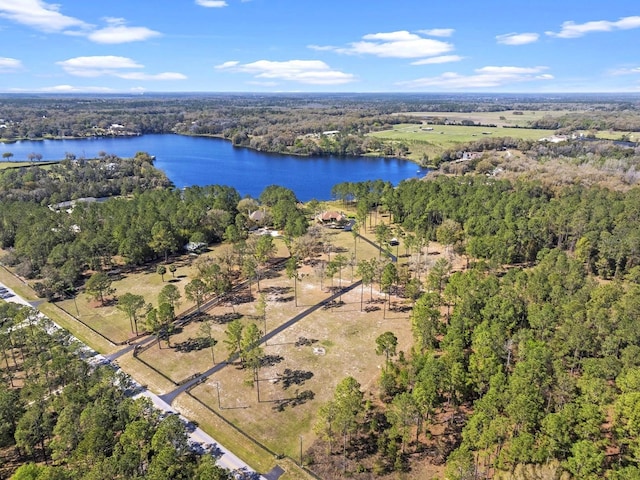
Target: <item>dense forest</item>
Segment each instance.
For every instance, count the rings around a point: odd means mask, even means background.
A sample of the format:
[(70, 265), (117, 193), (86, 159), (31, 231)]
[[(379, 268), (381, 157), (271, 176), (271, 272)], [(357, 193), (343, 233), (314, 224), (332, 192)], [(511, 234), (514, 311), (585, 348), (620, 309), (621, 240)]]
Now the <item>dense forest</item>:
[[(597, 188), (564, 188), (554, 192), (534, 182), (513, 183), (466, 175), (460, 178), (439, 177), (430, 181), (408, 181), (386, 192), (382, 202), (406, 232), (411, 256), (435, 239), (452, 252), (469, 256), (470, 269), (452, 273), (452, 265), (445, 261), (432, 266), (411, 315), (414, 344), (411, 352), (396, 352), (393, 332), (378, 339), (378, 350), (389, 358), (379, 381), (381, 409), (364, 400), (359, 384), (349, 377), (337, 387), (335, 400), (321, 411), (317, 429), (331, 448), (345, 439), (351, 456), (364, 449), (375, 458), (375, 473), (408, 470), (418, 462), (446, 463), (447, 478), (556, 478), (564, 472), (574, 478), (638, 478), (638, 442), (640, 319), (639, 189), (624, 194)], [(341, 184), (335, 190), (350, 199), (361, 185)], [(388, 282), (401, 282), (397, 271)]]
[[(352, 458), (374, 457), (373, 475), (418, 468), (419, 463), (446, 464), (446, 479), (502, 478), (559, 478), (562, 473), (576, 479), (638, 479), (638, 412), (640, 408), (640, 331), (637, 320), (640, 313), (638, 267), (622, 280), (603, 284), (588, 276), (582, 264), (558, 249), (541, 251), (536, 266), (530, 269), (514, 268), (504, 274), (491, 271), (481, 264), (463, 273), (446, 274), (446, 281), (416, 302), (411, 318), (415, 344), (409, 355), (396, 351), (392, 331), (378, 339), (379, 353), (387, 353), (389, 359), (379, 381), (381, 407), (365, 401), (359, 384), (349, 377), (337, 386), (334, 400), (321, 410), (317, 430), (332, 450), (343, 451)], [(443, 305), (450, 309), (450, 315), (441, 315)], [(431, 274), (432, 289), (439, 281)]]
[(130, 194), (160, 187), (169, 187), (171, 183), (162, 172), (153, 167), (153, 158), (146, 153), (140, 152), (132, 158), (125, 159), (105, 153), (95, 160), (79, 159), (69, 153), (63, 161), (42, 167), (35, 163), (27, 168), (11, 168), (0, 172), (0, 199), (14, 201), (26, 201), (44, 204), (55, 204), (88, 197), (99, 198)]
[(40, 317), (36, 311), (10, 303), (0, 302), (0, 335), (3, 367), (0, 388), (0, 448), (15, 451), (10, 461), (1, 466), (0, 476), (5, 478), (14, 471), (12, 479), (55, 479), (59, 480), (125, 478), (226, 480), (232, 478), (229, 472), (215, 465), (215, 457), (195, 453), (189, 443), (187, 425), (176, 415), (162, 415), (146, 397), (132, 398), (137, 386), (128, 377), (108, 366), (91, 366), (90, 357), (71, 336)]

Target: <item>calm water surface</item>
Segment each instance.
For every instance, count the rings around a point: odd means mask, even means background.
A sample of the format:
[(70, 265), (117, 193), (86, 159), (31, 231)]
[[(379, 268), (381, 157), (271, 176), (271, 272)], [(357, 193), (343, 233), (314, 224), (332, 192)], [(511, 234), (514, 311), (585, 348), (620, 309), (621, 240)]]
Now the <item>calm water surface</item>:
[(123, 157), (132, 157), (136, 152), (143, 151), (156, 156), (156, 167), (163, 170), (176, 187), (217, 184), (233, 186), (243, 195), (250, 195), (257, 198), (266, 186), (276, 184), (290, 188), (302, 202), (312, 199), (326, 200), (331, 198), (331, 188), (337, 183), (383, 179), (397, 185), (401, 180), (425, 175), (428, 170), (422, 170), (414, 163), (396, 159), (377, 158), (306, 157), (267, 154), (244, 148), (234, 148), (230, 142), (220, 139), (163, 134), (134, 137), (104, 138), (69, 140), (23, 141), (10, 144), (0, 144), (0, 154), (11, 151), (13, 161), (26, 161), (31, 153), (42, 154), (42, 160), (61, 160), (70, 152), (78, 157), (95, 158), (101, 151)]

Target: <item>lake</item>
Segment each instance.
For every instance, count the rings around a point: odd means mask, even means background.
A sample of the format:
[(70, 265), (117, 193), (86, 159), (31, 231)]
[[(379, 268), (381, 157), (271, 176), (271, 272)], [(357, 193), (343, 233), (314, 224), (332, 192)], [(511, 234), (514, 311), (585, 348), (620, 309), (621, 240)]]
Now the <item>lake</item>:
[(130, 157), (141, 151), (156, 156), (155, 166), (164, 171), (176, 187), (217, 184), (231, 186), (237, 189), (242, 196), (248, 195), (257, 198), (266, 186), (275, 184), (290, 188), (301, 201), (331, 199), (331, 188), (338, 183), (381, 179), (396, 185), (402, 180), (425, 175), (428, 171), (411, 162), (397, 159), (383, 158), (319, 156), (302, 157), (287, 155), (269, 154), (245, 148), (236, 148), (228, 141), (216, 138), (196, 137), (168, 134), (155, 134), (133, 137), (98, 138), (63, 140), (22, 141), (8, 144), (0, 143), (0, 153), (9, 152), (13, 154), (12, 161), (27, 161), (30, 153), (41, 154), (43, 161), (64, 159), (67, 152), (79, 158), (96, 158), (101, 151), (121, 157)]

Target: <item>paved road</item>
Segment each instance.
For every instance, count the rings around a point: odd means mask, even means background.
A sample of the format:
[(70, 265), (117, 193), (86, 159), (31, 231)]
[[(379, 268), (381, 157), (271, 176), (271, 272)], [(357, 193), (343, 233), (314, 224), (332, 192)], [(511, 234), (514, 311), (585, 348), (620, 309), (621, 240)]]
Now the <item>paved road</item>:
[(0, 284), (0, 293), (2, 293), (0, 296), (4, 301), (9, 302), (20, 304), (24, 306), (33, 307), (41, 302), (35, 302), (31, 303), (27, 301), (21, 297), (16, 294), (13, 290), (1, 283)]
[(395, 263), (397, 262), (397, 256), (394, 255), (389, 251), (383, 248), (369, 239), (359, 234), (358, 233), (358, 237), (371, 245), (380, 251), (385, 255), (389, 257), (392, 262)]
[[(253, 471), (250, 467), (231, 452), (221, 445), (212, 437), (198, 427), (189, 430), (189, 437), (192, 442), (203, 445), (209, 444), (215, 447), (216, 453), (216, 464), (233, 472), (245, 472), (251, 478), (263, 480), (268, 480), (272, 478), (278, 478), (270, 475), (267, 477), (260, 475)], [(175, 413), (169, 404), (158, 396), (141, 386), (138, 386), (135, 397), (139, 397), (143, 396), (149, 398), (158, 409), (170, 413)], [(16, 294), (13, 290), (0, 283), (0, 291), (8, 293), (2, 295), (5, 301), (32, 307), (32, 304)], [(111, 356), (103, 356), (92, 351), (95, 355), (92, 358), (91, 363), (109, 363), (112, 367), (117, 368), (110, 360), (119, 356), (135, 347), (131, 345)], [(182, 420), (188, 425), (192, 424), (189, 419), (181, 416)], [(154, 341), (154, 337), (143, 339), (143, 342)], [(85, 346), (84, 349), (90, 352), (91, 348)]]
[[(137, 395), (149, 397), (156, 407), (167, 412), (173, 412), (171, 405), (175, 398), (206, 379), (213, 374), (221, 370), (234, 361), (234, 356), (229, 361), (221, 362), (169, 392), (159, 396), (141, 387), (141, 392)], [(267, 477), (258, 475), (254, 472), (236, 456), (220, 445), (211, 437), (197, 427), (190, 435), (193, 441), (198, 443), (217, 445), (222, 455), (217, 462), (222, 466), (230, 470), (241, 470), (255, 475), (262, 480), (267, 480), (278, 478), (281, 473), (281, 469), (271, 475), (267, 473)], [(320, 302), (310, 307), (268, 333), (261, 338), (259, 343), (263, 344), (317, 310), (329, 304), (343, 295), (361, 285), (362, 281), (357, 281), (348, 286), (341, 289)], [(149, 336), (114, 353), (103, 357), (106, 361), (110, 362), (131, 351), (138, 345), (142, 346), (156, 340), (155, 336)], [(359, 237), (378, 249), (390, 258), (392, 262), (397, 262), (397, 257), (365, 237), (358, 234)], [(16, 295), (11, 290), (7, 289), (12, 295), (7, 299), (29, 306), (33, 305)], [(205, 311), (220, 301), (220, 298), (214, 298), (202, 305), (200, 310)], [(190, 312), (188, 316), (194, 316), (196, 312)], [(180, 321), (188, 321), (186, 317)], [(233, 290), (245, 287), (240, 286)]]
[[(253, 478), (267, 480), (267, 478), (254, 472), (240, 459), (235, 455), (224, 447), (217, 443), (214, 438), (209, 435), (198, 427), (189, 432), (189, 437), (191, 441), (203, 445), (212, 445), (216, 451), (215, 457), (218, 465), (231, 471), (243, 471), (249, 474), (255, 473)], [(173, 412), (171, 406), (160, 397), (145, 389), (140, 393), (135, 396), (138, 397), (143, 396), (150, 399), (157, 409), (167, 412)], [(183, 421), (188, 425), (191, 423), (187, 418), (180, 416)]]

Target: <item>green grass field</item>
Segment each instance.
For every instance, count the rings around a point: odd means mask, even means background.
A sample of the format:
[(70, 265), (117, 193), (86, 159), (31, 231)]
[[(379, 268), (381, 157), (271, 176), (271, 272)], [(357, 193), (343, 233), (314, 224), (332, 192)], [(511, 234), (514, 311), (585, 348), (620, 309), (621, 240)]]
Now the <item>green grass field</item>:
[(484, 127), (449, 125), (430, 125), (398, 124), (393, 129), (369, 134), (382, 140), (402, 142), (409, 146), (408, 158), (419, 161), (426, 155), (431, 159), (440, 155), (445, 151), (456, 148), (456, 146), (482, 139), (484, 137), (509, 137), (527, 140), (538, 140), (544, 137), (552, 135), (554, 131), (548, 130), (507, 127)]
[[(431, 159), (435, 159), (445, 151), (453, 149), (459, 145), (469, 143), (488, 136), (493, 137), (509, 137), (526, 140), (536, 140), (553, 135), (556, 131), (541, 129), (524, 128), (531, 122), (546, 117), (561, 117), (567, 114), (577, 112), (561, 111), (525, 111), (515, 115), (513, 111), (491, 112), (472, 112), (468, 113), (452, 112), (410, 112), (401, 114), (418, 117), (426, 123), (420, 124), (402, 124), (396, 125), (390, 130), (375, 132), (368, 134), (382, 140), (394, 142), (404, 142), (409, 148), (408, 158), (415, 161), (420, 162), (425, 156)], [(640, 141), (640, 135), (636, 132), (626, 132), (598, 131), (595, 137), (610, 140), (621, 139), (623, 135), (627, 135), (631, 141)], [(453, 122), (461, 122), (466, 120), (485, 125), (496, 125), (496, 127), (452, 125), (440, 125), (427, 123), (429, 118), (436, 118)], [(576, 132), (586, 134), (591, 132)]]

